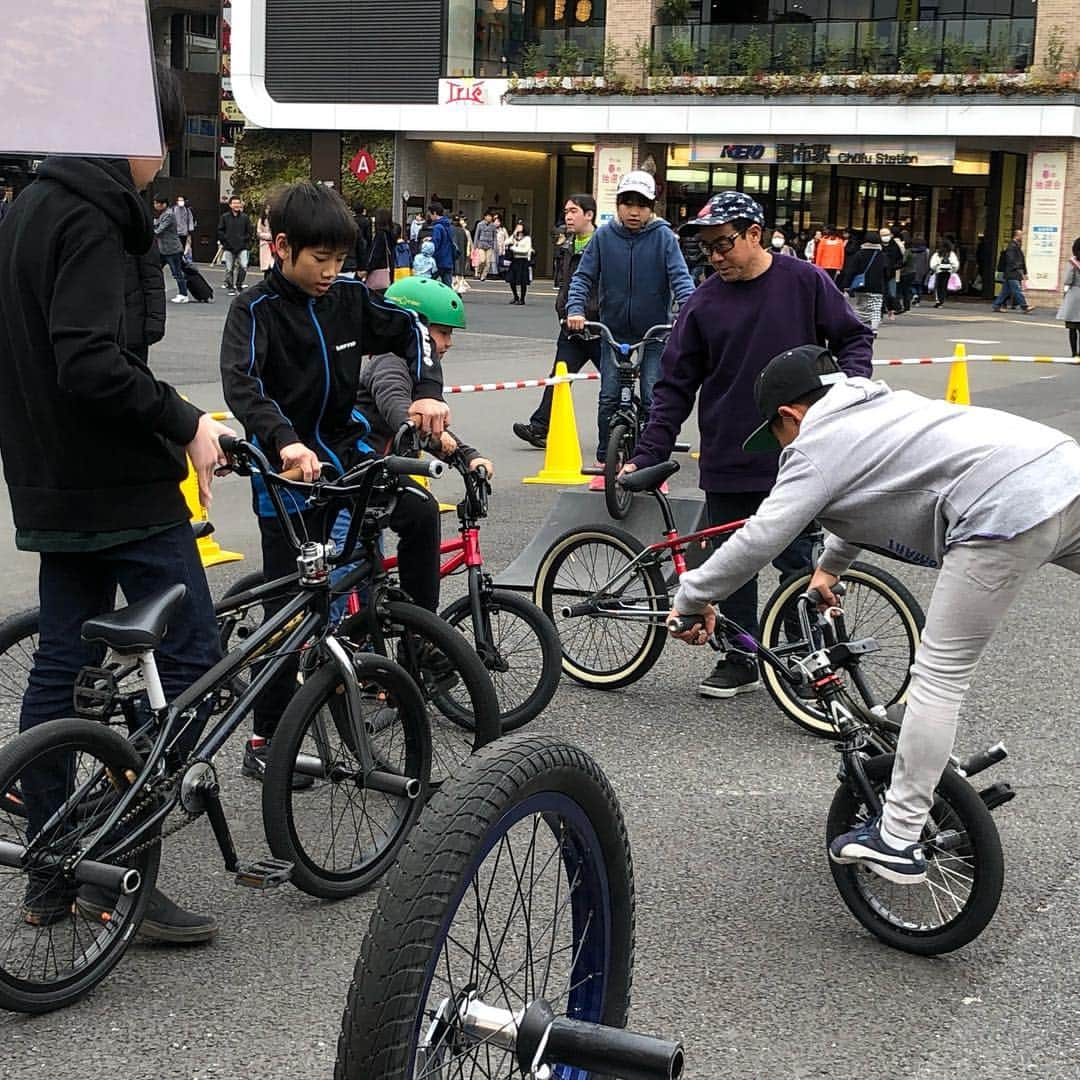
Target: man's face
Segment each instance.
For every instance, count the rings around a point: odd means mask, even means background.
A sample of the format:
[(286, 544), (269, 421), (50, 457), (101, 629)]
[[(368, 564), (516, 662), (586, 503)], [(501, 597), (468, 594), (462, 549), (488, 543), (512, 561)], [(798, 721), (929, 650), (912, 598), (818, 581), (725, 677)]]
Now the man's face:
[(153, 205), (156, 213), (160, 215), (166, 207), (166, 204), (155, 199)]
[(493, 221), (492, 216), (489, 212), (483, 215), (483, 219), (485, 222), (490, 224)]
[(230, 198), (229, 205), (230, 209), (234, 214), (241, 212), (243, 204), (241, 200), (236, 197)]
[(441, 359), (452, 346), (453, 327), (438, 324), (430, 324), (428, 328), (430, 338), (435, 349), (437, 357)]
[(1023, 236), (1023, 231), (1016, 231), (1014, 234), (1013, 239), (1015, 243), (1020, 244), (1022, 240)]
[(324, 247), (309, 247), (302, 249), (293, 259), (293, 253), (286, 234), (280, 232), (274, 239), (274, 248), (279, 260), (282, 272), (287, 279), (309, 296), (320, 297), (326, 293), (339, 273), (347, 254), (344, 249), (334, 250)]
[[(743, 234), (739, 234), (732, 223), (725, 223), (720, 225), (703, 227), (698, 234), (698, 238), (704, 249), (709, 251), (709, 261), (722, 280), (730, 282), (749, 279), (756, 276), (758, 262), (761, 256), (761, 228), (756, 224), (749, 226)], [(708, 250), (711, 244), (716, 244), (719, 249)]]
[(567, 228), (576, 235), (583, 235), (592, 229), (593, 222), (591, 213), (586, 213), (575, 202), (569, 201), (564, 206), (564, 220)]
[(647, 224), (653, 215), (653, 211), (644, 198), (633, 193), (623, 197), (617, 206), (617, 213), (620, 224), (630, 231), (637, 231)]

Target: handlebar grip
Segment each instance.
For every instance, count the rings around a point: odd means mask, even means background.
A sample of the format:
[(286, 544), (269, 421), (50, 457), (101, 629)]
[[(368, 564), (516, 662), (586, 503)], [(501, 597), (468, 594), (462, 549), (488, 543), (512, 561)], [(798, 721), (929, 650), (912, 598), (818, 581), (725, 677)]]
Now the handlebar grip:
[(218, 439), (221, 450), (226, 454), (234, 452), (241, 447), (243, 440), (239, 437), (234, 435), (222, 434)]
[(418, 475), (433, 478), (441, 477), (445, 470), (445, 465), (442, 461), (435, 459), (421, 459), (396, 456), (392, 455), (383, 458), (383, 465), (391, 474), (403, 476)]
[(704, 617), (700, 614), (690, 614), (672, 616), (667, 619), (665, 624), (670, 634), (676, 634), (688, 632), (698, 628), (704, 628)]
[(303, 481), (303, 469), (299, 466), (295, 466), (278, 474), (281, 479), (292, 481)]
[(814, 588), (807, 591), (807, 599), (816, 606), (824, 603), (824, 598), (818, 589)]
[(551, 1023), (545, 1055), (546, 1061), (557, 1061), (576, 1069), (620, 1076), (624, 1080), (678, 1080), (684, 1069), (684, 1052), (681, 1044), (624, 1030), (557, 1017)]

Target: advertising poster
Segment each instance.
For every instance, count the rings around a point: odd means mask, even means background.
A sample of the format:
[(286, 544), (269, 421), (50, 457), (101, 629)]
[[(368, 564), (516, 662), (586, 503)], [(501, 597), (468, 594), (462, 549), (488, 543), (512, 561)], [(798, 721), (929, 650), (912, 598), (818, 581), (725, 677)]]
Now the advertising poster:
[(619, 181), (623, 175), (632, 170), (632, 148), (628, 146), (613, 147), (598, 145), (596, 149), (597, 225), (614, 219), (616, 210), (616, 194)]
[(1032, 157), (1030, 207), (1027, 240), (1025, 248), (1029, 287), (1038, 290), (1054, 290), (1058, 289), (1064, 206), (1066, 165), (1067, 157), (1066, 153), (1034, 153)]

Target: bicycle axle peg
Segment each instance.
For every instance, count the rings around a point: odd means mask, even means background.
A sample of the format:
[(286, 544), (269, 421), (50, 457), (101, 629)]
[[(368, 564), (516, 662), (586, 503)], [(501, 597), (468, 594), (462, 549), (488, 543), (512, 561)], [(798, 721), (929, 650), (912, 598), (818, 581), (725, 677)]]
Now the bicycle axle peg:
[[(89, 860), (83, 860), (74, 867), (72, 875), (76, 883), (92, 885), (127, 895), (137, 892), (141, 885), (141, 874), (137, 869)], [(22, 845), (0, 840), (0, 866), (16, 869), (26, 868), (27, 849)], [(36, 868), (63, 870), (67, 860), (58, 856), (31, 856), (31, 867)]]
[(969, 778), (1002, 761), (1007, 757), (1007, 751), (1003, 743), (999, 742), (984, 750), (975, 753), (967, 759), (959, 763), (958, 770), (962, 775)]

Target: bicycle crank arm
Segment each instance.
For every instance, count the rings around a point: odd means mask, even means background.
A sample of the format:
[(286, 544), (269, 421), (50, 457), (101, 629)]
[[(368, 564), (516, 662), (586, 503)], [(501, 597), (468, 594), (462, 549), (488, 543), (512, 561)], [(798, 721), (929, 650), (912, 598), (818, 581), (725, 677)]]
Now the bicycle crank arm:
[(334, 763), (328, 769), (322, 760), (314, 755), (299, 754), (293, 765), (293, 770), (298, 773), (337, 783), (353, 780), (366, 789), (412, 800), (418, 798), (422, 792), (422, 782), (418, 779), (379, 769), (374, 769), (365, 774), (360, 770), (349, 769)]
[[(137, 869), (89, 860), (82, 860), (75, 865), (72, 876), (78, 884), (94, 885), (110, 891), (116, 891), (129, 895), (137, 892), (141, 885), (141, 874)], [(27, 849), (22, 845), (0, 840), (0, 866), (16, 869), (25, 869)], [(68, 859), (54, 856), (40, 855), (32, 857), (31, 863), (33, 867), (64, 870)]]

